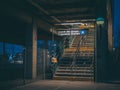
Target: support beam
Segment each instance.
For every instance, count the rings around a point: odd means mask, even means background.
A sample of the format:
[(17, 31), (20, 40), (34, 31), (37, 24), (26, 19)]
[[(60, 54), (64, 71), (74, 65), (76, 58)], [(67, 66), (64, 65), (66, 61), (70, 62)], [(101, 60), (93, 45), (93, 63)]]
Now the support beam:
[(90, 19), (95, 19), (96, 16), (92, 14), (93, 15), (89, 14), (85, 14), (84, 16), (82, 15), (74, 16), (70, 17), (68, 16), (59, 17), (59, 19), (63, 20), (61, 21), (70, 20), (83, 20), (87, 19), (85, 20)]
[[(90, 8), (95, 7), (96, 4), (95, 1), (92, 1), (92, 2), (89, 0), (88, 1), (86, 4), (85, 0), (83, 1), (79, 0), (77, 3), (77, 1), (75, 2), (71, 2), (69, 1), (63, 4), (63, 3), (51, 5), (53, 4), (50, 5), (47, 5), (47, 8), (46, 5), (47, 4), (41, 5), (48, 10), (48, 9), (51, 10), (59, 10), (57, 9), (61, 10), (59, 9), (65, 9), (72, 8), (70, 9), (74, 8), (78, 9), (76, 8), (86, 8), (86, 7)], [(64, 2), (65, 2), (65, 1), (64, 0)]]
[[(67, 13), (68, 12), (59, 13), (47, 15), (48, 16), (53, 16), (57, 17), (61, 16), (59, 17), (66, 16), (74, 16), (78, 15), (82, 16), (87, 15), (94, 15), (95, 11), (95, 8), (92, 9), (94, 10), (88, 9), (85, 11), (81, 11), (77, 12), (75, 11)], [(45, 17), (43, 15), (40, 16)]]
[(108, 26), (108, 47), (110, 52), (112, 52), (113, 48), (113, 28), (112, 24), (113, 26), (112, 19), (112, 8), (110, 0), (107, 0), (107, 12)]
[(28, 79), (36, 79), (37, 74), (36, 70), (37, 60), (37, 24), (36, 19), (33, 18), (32, 23), (32, 25), (30, 26), (28, 26), (26, 34), (26, 53), (25, 57), (26, 55), (25, 64), (25, 78)]

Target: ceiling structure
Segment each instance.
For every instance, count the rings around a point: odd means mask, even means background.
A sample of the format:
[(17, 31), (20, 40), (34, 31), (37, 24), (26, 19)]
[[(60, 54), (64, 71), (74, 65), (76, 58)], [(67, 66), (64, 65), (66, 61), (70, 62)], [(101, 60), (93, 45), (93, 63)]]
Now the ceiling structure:
[[(55, 30), (60, 29), (66, 29), (73, 28), (73, 25), (76, 27), (77, 24), (71, 24), (72, 23), (85, 23), (85, 25), (90, 24), (92, 23), (92, 27), (95, 21), (98, 16), (98, 10), (102, 10), (102, 12), (104, 8), (105, 10), (104, 5), (106, 0), (68, 0), (70, 1), (66, 0), (27, 0), (27, 2), (28, 2), (35, 7), (41, 11), (40, 17), (41, 17), (46, 21), (54, 25), (55, 29)], [(70, 24), (65, 24), (63, 23), (70, 23)], [(80, 28), (79, 26), (78, 28)], [(81, 24), (78, 24), (79, 25)]]
[[(7, 23), (3, 25), (9, 25), (14, 27), (14, 25), (15, 23), (17, 27), (19, 27), (20, 31), (19, 35), (15, 35), (19, 37), (22, 35), (24, 36), (25, 32), (25, 26), (32, 23), (32, 17), (33, 17), (37, 18), (38, 22), (38, 39), (42, 38), (43, 33), (46, 34), (51, 35), (50, 32), (50, 28), (55, 27), (56, 29), (60, 29), (60, 28), (64, 29), (68, 29), (71, 28), (71, 24), (65, 25), (60, 25), (63, 23), (92, 23), (90, 22), (94, 23), (96, 18), (98, 17), (98, 11), (105, 9), (104, 6), (106, 0), (2, 0), (4, 1), (0, 1), (0, 6), (1, 6), (0, 10), (2, 14), (0, 16), (2, 19), (0, 22), (3, 27), (2, 22), (3, 22)], [(15, 27), (15, 29), (14, 30), (10, 30), (13, 32), (18, 32)], [(8, 30), (6, 29), (3, 31), (8, 32), (8, 31), (11, 32)], [(11, 33), (12, 34), (8, 36), (12, 36), (13, 33)], [(23, 40), (22, 38), (21, 42)], [(15, 22), (13, 23), (10, 22)], [(23, 27), (24, 29), (21, 28)], [(45, 35), (44, 36), (45, 38)], [(46, 38), (47, 40), (47, 37)]]
[(46, 21), (50, 23), (56, 25), (57, 23), (57, 29), (60, 28), (71, 28), (71, 25), (67, 24), (69, 25), (59, 25), (62, 23), (69, 23), (84, 22), (89, 22), (87, 21), (91, 22), (95, 21), (96, 17), (96, 13), (97, 9), (96, 11), (97, 0), (68, 0), (70, 1), (66, 0), (26, 0), (35, 7), (39, 9), (39, 10), (43, 12), (41, 14), (40, 16)]
[[(95, 18), (95, 13), (96, 9), (95, 11), (96, 5), (96, 0), (28, 0), (28, 2), (29, 2), (35, 6), (35, 5), (39, 5), (42, 9), (43, 8), (45, 16), (50, 16), (51, 18), (51, 19), (49, 18), (47, 19), (49, 22), (56, 23), (57, 20), (57, 22), (61, 21), (59, 22), (64, 22), (68, 20), (72, 20), (87, 19), (91, 19)], [(55, 19), (52, 18), (57, 18)]]

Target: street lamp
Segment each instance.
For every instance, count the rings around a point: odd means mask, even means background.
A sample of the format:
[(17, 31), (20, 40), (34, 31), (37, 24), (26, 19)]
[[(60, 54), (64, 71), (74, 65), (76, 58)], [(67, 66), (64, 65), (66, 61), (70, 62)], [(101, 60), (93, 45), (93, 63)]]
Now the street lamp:
[(96, 71), (95, 75), (96, 73), (95, 77), (97, 81), (102, 81), (103, 79), (104, 74), (103, 76), (104, 70), (103, 62), (104, 56), (103, 57), (104, 53), (103, 55), (104, 52), (104, 48), (103, 44), (105, 44), (104, 40), (105, 42), (105, 36), (104, 38), (105, 33), (104, 35), (105, 31), (104, 28), (105, 30), (104, 25), (105, 21), (104, 18), (100, 17), (96, 19), (97, 29), (96, 35), (97, 33), (96, 38), (96, 69), (95, 67)]
[(104, 18), (101, 17), (96, 19), (96, 23), (99, 25), (103, 25), (104, 23)]

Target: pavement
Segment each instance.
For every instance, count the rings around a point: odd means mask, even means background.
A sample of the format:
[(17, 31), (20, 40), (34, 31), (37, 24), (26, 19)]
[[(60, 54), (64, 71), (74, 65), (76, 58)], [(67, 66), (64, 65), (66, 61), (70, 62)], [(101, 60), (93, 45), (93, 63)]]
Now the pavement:
[(38, 81), (24, 85), (25, 86), (19, 86), (15, 88), (9, 89), (12, 90), (120, 90), (120, 84), (116, 84), (104, 83), (97, 83), (85, 81), (64, 81), (60, 80), (62, 81), (58, 80), (42, 80)]

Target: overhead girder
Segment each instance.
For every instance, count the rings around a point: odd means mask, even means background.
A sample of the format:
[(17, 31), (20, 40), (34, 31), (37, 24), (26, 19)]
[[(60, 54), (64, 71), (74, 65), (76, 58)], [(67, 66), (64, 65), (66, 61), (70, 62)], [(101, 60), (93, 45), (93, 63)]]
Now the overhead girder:
[[(49, 2), (48, 0), (46, 3), (38, 0), (35, 0), (37, 3), (47, 10), (52, 10), (52, 9), (56, 10), (57, 8), (57, 10), (71, 8), (84, 8), (89, 7), (87, 8), (95, 7), (96, 3), (95, 1), (97, 0), (91, 0), (93, 1), (89, 0), (78, 0), (68, 1), (66, 2), (65, 0), (62, 2), (63, 1), (58, 1), (58, 3), (54, 1), (53, 2), (51, 1)], [(48, 2), (48, 3), (47, 4), (47, 2)], [(50, 3), (51, 2), (53, 3)], [(87, 2), (87, 3), (86, 4), (86, 2)]]
[(94, 8), (95, 7), (95, 3), (90, 3), (92, 4), (88, 3), (82, 4), (83, 3), (79, 3), (75, 2), (77, 3), (67, 4), (68, 5), (64, 4), (55, 5), (44, 7), (48, 10), (53, 10), (54, 9), (55, 10), (66, 9), (69, 8), (67, 9), (72, 8)]

